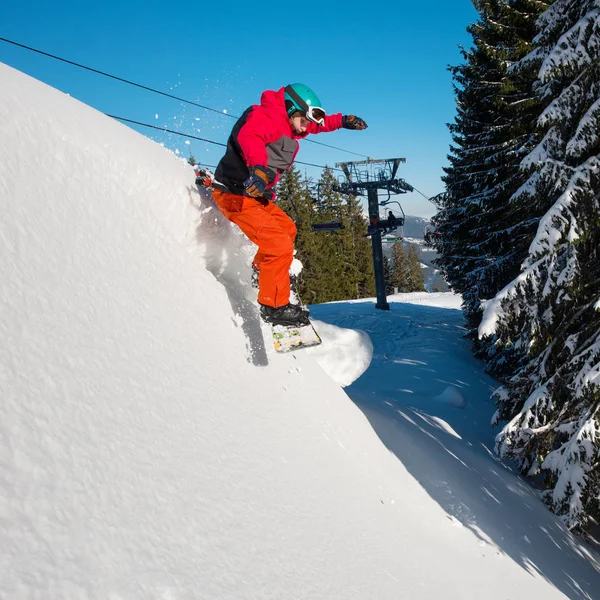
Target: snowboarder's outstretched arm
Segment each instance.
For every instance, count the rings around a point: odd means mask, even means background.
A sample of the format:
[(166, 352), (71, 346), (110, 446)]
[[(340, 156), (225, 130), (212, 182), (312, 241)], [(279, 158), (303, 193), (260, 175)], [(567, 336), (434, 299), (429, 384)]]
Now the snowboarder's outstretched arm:
[(332, 115), (326, 115), (324, 119), (324, 124), (321, 126), (313, 122), (309, 121), (306, 127), (306, 132), (310, 134), (315, 134), (334, 131), (341, 128), (357, 130), (363, 130), (367, 128), (366, 122), (362, 119), (353, 115), (342, 115), (340, 112)]
[(306, 133), (315, 134), (334, 131), (342, 128), (343, 124), (343, 117), (341, 113), (335, 113), (337, 114), (327, 115), (324, 118), (324, 123), (322, 126), (310, 121), (309, 120), (306, 126)]

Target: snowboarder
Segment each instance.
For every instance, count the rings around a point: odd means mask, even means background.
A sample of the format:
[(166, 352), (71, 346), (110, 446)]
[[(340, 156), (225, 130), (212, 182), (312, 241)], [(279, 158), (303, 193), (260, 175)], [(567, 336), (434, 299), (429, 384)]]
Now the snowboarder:
[(290, 278), (289, 271), (293, 258), (296, 227), (291, 218), (275, 204), (274, 187), (283, 171), (291, 167), (299, 148), (298, 140), (310, 134), (333, 131), (342, 128), (360, 130), (367, 129), (366, 121), (353, 115), (332, 114), (326, 115), (316, 94), (304, 84), (294, 83), (276, 91), (268, 90), (263, 92), (260, 104), (249, 107), (235, 124), (228, 140), (227, 149), (215, 172), (212, 195), (216, 204), (226, 218), (235, 223), (258, 248), (252, 266), (258, 273), (258, 299), (262, 319), (274, 325), (298, 326), (308, 323), (308, 309), (300, 305), (290, 303)]

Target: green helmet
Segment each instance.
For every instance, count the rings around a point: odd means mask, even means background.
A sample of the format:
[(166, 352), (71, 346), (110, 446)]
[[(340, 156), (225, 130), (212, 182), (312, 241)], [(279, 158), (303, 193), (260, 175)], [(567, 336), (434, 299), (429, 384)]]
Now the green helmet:
[(291, 116), (294, 112), (299, 111), (303, 113), (306, 113), (309, 107), (321, 107), (320, 100), (313, 90), (301, 83), (296, 83), (285, 86), (285, 101), (287, 113)]

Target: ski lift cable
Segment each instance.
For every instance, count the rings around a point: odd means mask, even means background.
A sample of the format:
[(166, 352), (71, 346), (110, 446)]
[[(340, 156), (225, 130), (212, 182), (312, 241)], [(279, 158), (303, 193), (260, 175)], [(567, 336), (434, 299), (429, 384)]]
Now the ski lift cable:
[(412, 189), (422, 196), (427, 200), (430, 202), (434, 203), (431, 197), (426, 196), (426, 195), (413, 186), (410, 186), (414, 188)]
[(220, 114), (224, 114), (227, 116), (233, 116), (215, 109), (179, 97), (126, 79), (89, 67), (73, 61), (69, 60), (17, 42), (0, 37), (0, 41), (8, 43), (31, 51), (72, 65), (116, 80), (148, 91), (186, 103)]
[(366, 155), (362, 154), (340, 148), (321, 142), (320, 142), (316, 140), (308, 139), (305, 141), (316, 144), (333, 149), (342, 151), (351, 154), (362, 157), (369, 157)]
[[(240, 118), (238, 116), (191, 101), (132, 81), (126, 79), (82, 64), (49, 53), (8, 39), (0, 36), (0, 41), (2, 41), (45, 56), (109, 78), (173, 99), (195, 106), (214, 113), (236, 119)], [(306, 141), (340, 151), (360, 156), (367, 156), (355, 152), (309, 139)]]
[[(226, 147), (226, 143), (217, 142), (215, 141), (170, 129), (153, 125), (122, 117), (105, 113), (103, 113), (107, 116), (122, 121), (138, 125), (181, 136), (202, 141), (216, 145)], [(330, 170), (343, 171), (339, 168), (335, 167), (329, 167), (322, 165), (300, 161), (294, 161), (297, 163), (322, 169), (329, 168)]]
[(226, 147), (227, 144), (192, 135), (162, 127), (152, 125), (106, 113), (103, 114), (114, 119), (150, 128), (170, 133), (184, 137), (195, 139), (216, 145)]

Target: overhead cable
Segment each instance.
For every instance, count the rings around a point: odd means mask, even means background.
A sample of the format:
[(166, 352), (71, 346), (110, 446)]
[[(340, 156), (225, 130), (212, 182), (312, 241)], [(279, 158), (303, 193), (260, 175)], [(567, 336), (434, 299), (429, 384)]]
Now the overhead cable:
[[(204, 138), (158, 126), (148, 124), (122, 117), (105, 113), (107, 116), (115, 119), (121, 121), (166, 132), (185, 137), (202, 141), (219, 146), (226, 147), (226, 144)], [(301, 161), (295, 161), (296, 163), (315, 167), (322, 169), (328, 168), (333, 171), (341, 171), (341, 169), (334, 167), (329, 167)]]
[(174, 134), (189, 138), (194, 139), (221, 146), (225, 147), (228, 146), (224, 143), (214, 141), (189, 134), (172, 130), (166, 128), (148, 124), (126, 118), (104, 113), (107, 116), (121, 121), (130, 123)]
[(219, 114), (223, 114), (227, 116), (233, 116), (216, 109), (214, 109), (179, 97), (141, 84), (136, 83), (120, 77), (92, 68), (73, 61), (68, 60), (46, 52), (0, 37), (0, 40), (43, 55), (81, 68), (122, 82), (167, 97), (211, 111)]
[[(238, 119), (238, 116), (191, 101), (129, 80), (87, 66), (46, 52), (14, 41), (6, 38), (0, 37), (0, 41), (8, 43), (62, 62), (75, 66), (94, 73), (99, 74), (124, 83), (188, 104), (228, 117)], [(308, 140), (306, 141), (340, 151), (360, 156), (367, 156), (351, 151), (330, 145), (314, 140)]]
[(426, 200), (435, 204), (431, 198), (427, 196), (423, 193), (417, 189), (413, 186), (410, 187), (413, 187), (413, 190), (425, 198)]

